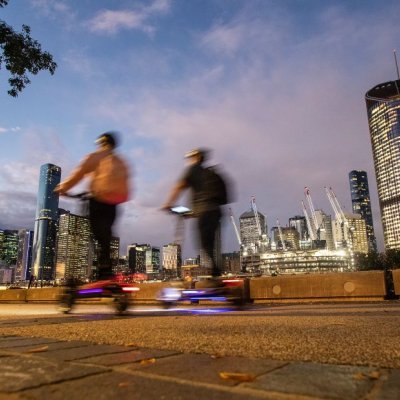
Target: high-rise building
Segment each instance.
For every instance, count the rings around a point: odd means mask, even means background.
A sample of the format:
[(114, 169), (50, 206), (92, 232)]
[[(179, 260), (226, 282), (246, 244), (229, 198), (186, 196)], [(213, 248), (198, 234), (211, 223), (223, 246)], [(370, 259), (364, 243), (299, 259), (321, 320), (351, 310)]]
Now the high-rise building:
[(319, 240), (323, 242), (324, 240), (326, 249), (330, 250), (334, 250), (335, 248), (332, 229), (332, 220), (330, 215), (325, 214), (325, 212), (321, 210), (315, 210), (315, 214), (318, 226), (319, 234)]
[(162, 251), (162, 264), (163, 270), (166, 275), (170, 277), (180, 277), (181, 275), (182, 258), (181, 251), (181, 247), (179, 244), (171, 243), (163, 246)]
[(151, 246), (147, 244), (140, 244), (134, 243), (129, 245), (127, 251), (128, 262), (129, 272), (132, 273), (146, 273), (146, 250)]
[(369, 251), (376, 251), (377, 249), (376, 241), (373, 224), (373, 220), (371, 208), (370, 197), (367, 173), (363, 171), (354, 170), (349, 173), (349, 180), (352, 204), (352, 209), (354, 214), (360, 214), (366, 223)]
[(52, 164), (45, 164), (41, 166), (38, 192), (34, 239), (33, 252), (33, 273), (38, 280), (50, 280), (54, 279), (55, 271), (55, 259), (56, 241), (58, 214), (58, 208), (59, 196), (54, 191), (56, 185), (60, 183), (61, 175), (61, 168)]
[(241, 272), (241, 257), (240, 252), (234, 252), (230, 253), (223, 253), (222, 256), (222, 269), (223, 273), (228, 273), (237, 274)]
[(18, 253), (19, 236), (17, 230), (4, 230), (4, 235), (2, 247), (2, 259), (6, 266), (16, 266), (17, 263)]
[(16, 281), (20, 281), (29, 280), (31, 271), (32, 256), (33, 238), (34, 232), (29, 230), (22, 229), (18, 231), (18, 235), (19, 239), (18, 248), (17, 262), (15, 272), (15, 277)]
[(62, 280), (72, 278), (84, 280), (91, 276), (92, 258), (92, 246), (91, 229), (89, 219), (84, 217), (72, 214), (68, 212), (61, 215), (59, 221), (56, 264), (56, 280)]
[(396, 80), (380, 84), (369, 90), (365, 95), (374, 163), (383, 228), (384, 240), (386, 249), (400, 249), (400, 80)]
[(346, 248), (350, 248), (353, 252), (358, 253), (362, 253), (366, 254), (369, 251), (367, 234), (366, 225), (365, 221), (360, 214), (349, 214), (345, 213), (346, 223), (344, 224), (336, 220), (333, 221), (333, 232), (336, 249)]
[[(255, 215), (253, 210), (249, 210), (241, 214), (239, 221), (240, 221), (240, 236), (243, 246), (248, 247), (252, 247), (260, 241), (260, 235), (258, 229)], [(262, 235), (266, 235), (267, 231), (265, 216), (260, 212), (258, 212), (260, 226)]]
[(3, 256), (3, 249), (4, 235), (4, 231), (2, 230), (0, 230), (0, 260), (2, 260)]
[(296, 215), (296, 216), (289, 218), (289, 226), (294, 228), (298, 231), (300, 240), (304, 240), (308, 239), (309, 236), (307, 226), (306, 218), (303, 216)]
[(152, 275), (156, 275), (160, 273), (161, 271), (161, 263), (160, 252), (160, 248), (158, 247), (149, 246), (146, 250), (146, 274)]

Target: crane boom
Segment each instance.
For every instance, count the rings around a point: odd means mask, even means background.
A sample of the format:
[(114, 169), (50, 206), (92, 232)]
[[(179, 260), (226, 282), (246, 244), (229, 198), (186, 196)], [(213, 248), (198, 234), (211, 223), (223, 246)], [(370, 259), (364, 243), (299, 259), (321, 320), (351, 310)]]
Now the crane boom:
[(302, 207), (304, 215), (306, 219), (307, 226), (311, 240), (316, 240), (316, 236), (314, 232), (313, 227), (310, 220), (307, 210), (303, 201), (302, 202)]
[(255, 197), (253, 196), (251, 199), (251, 206), (253, 210), (255, 216), (256, 224), (259, 236), (263, 235), (262, 234), (262, 232), (259, 217), (255, 201)]
[(304, 191), (308, 202), (311, 214), (312, 220), (314, 224), (315, 230), (317, 233), (319, 226), (315, 210), (312, 200), (309, 188), (307, 187), (305, 187)]
[(337, 208), (340, 213), (342, 219), (345, 224), (347, 223), (347, 220), (342, 208), (339, 202), (337, 197), (334, 192), (332, 188), (330, 188), (330, 191)]
[(286, 247), (282, 231), (278, 218), (277, 220), (277, 225), (279, 233), (279, 234), (281, 241), (283, 250), (285, 251), (287, 250)]
[(242, 246), (242, 242), (240, 236), (233, 214), (231, 207), (230, 210), (230, 218), (233, 225), (236, 236), (237, 239), (240, 246)]
[(342, 216), (335, 202), (334, 198), (332, 194), (332, 188), (329, 188), (329, 190), (326, 186), (325, 189), (327, 196), (334, 211), (336, 218), (338, 221), (338, 222), (342, 224), (343, 222)]

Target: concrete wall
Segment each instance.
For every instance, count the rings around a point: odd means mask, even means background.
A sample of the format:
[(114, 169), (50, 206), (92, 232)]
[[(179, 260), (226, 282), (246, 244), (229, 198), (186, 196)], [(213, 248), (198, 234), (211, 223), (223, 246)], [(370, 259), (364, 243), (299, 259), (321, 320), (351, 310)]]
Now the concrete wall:
[(400, 295), (400, 269), (395, 269), (397, 270), (393, 270), (393, 280), (394, 284), (395, 292), (396, 295)]
[[(367, 271), (365, 272), (299, 275), (254, 278), (246, 282), (245, 298), (250, 300), (269, 301), (308, 300), (312, 299), (333, 300), (383, 300), (386, 294), (383, 271)], [(0, 290), (0, 302), (25, 302), (38, 302), (42, 301), (55, 302), (62, 290), (61, 288), (33, 288), (28, 290), (24, 289)], [(181, 286), (179, 282), (145, 283), (139, 285), (140, 291), (132, 294), (132, 299), (140, 301), (154, 301), (158, 292), (164, 287)], [(396, 294), (400, 294), (400, 269), (393, 271)]]
[(301, 275), (281, 276), (250, 279), (250, 298), (255, 300), (260, 299), (282, 300), (283, 299), (316, 299), (333, 298), (345, 299), (352, 298), (356, 299), (365, 298), (372, 298), (383, 299), (386, 294), (384, 279), (384, 275), (382, 271), (368, 271), (364, 272), (325, 274)]

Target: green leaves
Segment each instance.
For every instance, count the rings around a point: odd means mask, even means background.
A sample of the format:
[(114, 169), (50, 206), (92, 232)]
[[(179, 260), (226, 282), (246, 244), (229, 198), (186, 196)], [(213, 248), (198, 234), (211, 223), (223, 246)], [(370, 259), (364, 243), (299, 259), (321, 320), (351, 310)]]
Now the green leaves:
[[(22, 25), (22, 32), (17, 32), (10, 26), (0, 19), (0, 47), (1, 51), (0, 58), (0, 70), (4, 64), (6, 69), (11, 75), (8, 81), (10, 85), (10, 90), (8, 90), (8, 94), (15, 97), (31, 82), (27, 74), (37, 75), (41, 70), (48, 70), (52, 76), (57, 68), (57, 64), (53, 60), (52, 55), (46, 51), (42, 51), (40, 43), (33, 39), (30, 35), (30, 27), (26, 25)], [(0, 0), (0, 7), (6, 6), (9, 0)]]

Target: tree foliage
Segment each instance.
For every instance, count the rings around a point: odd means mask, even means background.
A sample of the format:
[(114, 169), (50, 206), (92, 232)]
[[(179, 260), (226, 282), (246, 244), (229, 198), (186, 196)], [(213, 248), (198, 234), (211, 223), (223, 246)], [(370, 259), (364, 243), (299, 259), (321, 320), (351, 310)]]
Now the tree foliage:
[(396, 269), (400, 268), (400, 250), (390, 249), (385, 252), (386, 253), (370, 252), (367, 254), (357, 254), (355, 259), (356, 267), (360, 270), (387, 270)]
[[(15, 98), (30, 82), (28, 73), (35, 75), (42, 70), (48, 70), (52, 76), (57, 66), (53, 59), (52, 55), (46, 51), (42, 51), (40, 44), (30, 36), (30, 27), (26, 25), (22, 25), (22, 32), (17, 32), (10, 26), (0, 19), (0, 70), (3, 64), (11, 76), (8, 80), (10, 88), (7, 93)], [(0, 8), (6, 6), (9, 0), (0, 0)]]

